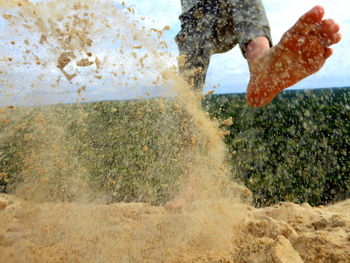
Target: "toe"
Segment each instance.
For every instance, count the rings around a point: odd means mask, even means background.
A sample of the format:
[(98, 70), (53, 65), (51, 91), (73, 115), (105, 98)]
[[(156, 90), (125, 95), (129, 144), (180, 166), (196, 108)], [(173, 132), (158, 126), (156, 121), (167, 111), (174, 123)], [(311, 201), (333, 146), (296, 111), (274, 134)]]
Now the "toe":
[(323, 45), (328, 47), (339, 42), (341, 39), (341, 35), (340, 33), (336, 33), (334, 34), (329, 35), (327, 34), (322, 34), (321, 36), (321, 40), (323, 44)]
[(329, 58), (333, 53), (333, 50), (331, 48), (327, 48), (326, 46), (324, 56), (325, 59)]
[(325, 19), (320, 23), (319, 30), (323, 33), (330, 35), (332, 35), (338, 32), (339, 32), (340, 26), (332, 19)]
[(319, 6), (316, 6), (310, 10), (301, 17), (299, 19), (295, 25), (293, 26), (292, 31), (300, 34), (307, 33), (310, 29), (316, 25), (321, 22), (324, 15), (324, 11), (323, 7)]
[(338, 33), (340, 28), (338, 24), (333, 21), (335, 20), (331, 19), (326, 19), (320, 22), (312, 31), (316, 34), (314, 35), (319, 35), (322, 42), (325, 46), (329, 46), (339, 42), (341, 38), (341, 34), (339, 33)]
[(325, 12), (323, 7), (319, 6), (315, 6), (301, 17), (298, 22), (299, 22), (304, 25), (311, 25), (316, 23), (321, 22)]
[(333, 44), (335, 44), (339, 42), (342, 38), (342, 35), (339, 33), (337, 33), (336, 35), (335, 33), (334, 40)]

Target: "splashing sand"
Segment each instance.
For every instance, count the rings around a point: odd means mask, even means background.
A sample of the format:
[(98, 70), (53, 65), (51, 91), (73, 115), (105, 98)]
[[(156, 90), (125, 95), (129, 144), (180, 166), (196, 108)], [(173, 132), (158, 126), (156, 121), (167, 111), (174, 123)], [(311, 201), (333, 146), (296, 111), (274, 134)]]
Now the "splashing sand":
[[(201, 109), (198, 95), (194, 94), (177, 75), (175, 67), (167, 62), (172, 55), (166, 52), (166, 45), (161, 38), (162, 30), (141, 28), (139, 21), (133, 19), (134, 9), (123, 4), (117, 5), (109, 1), (50, 1), (34, 4), (28, 1), (1, 1), (0, 3), (6, 11), (2, 16), (8, 21), (7, 30), (13, 30), (10, 45), (17, 47), (17, 51), (0, 61), (1, 70), (6, 88), (1, 102), (6, 105), (7, 99), (16, 97), (21, 103), (35, 105), (70, 100), (83, 101), (88, 88), (98, 86), (102, 92), (110, 88), (118, 90), (128, 87), (127, 93), (134, 85), (151, 84), (158, 87), (171, 87), (163, 92), (175, 95), (175, 111), (167, 112), (163, 123), (164, 133), (170, 128), (167, 122), (180, 109), (184, 112), (185, 134), (191, 146), (181, 147), (181, 155), (177, 154), (184, 176), (194, 178), (197, 189), (196, 199), (180, 212), (173, 212), (143, 203), (125, 203), (107, 204), (103, 194), (88, 181), (92, 177), (87, 168), (89, 151), (83, 152), (87, 161), (81, 163), (81, 156), (73, 150), (83, 142), (76, 138), (68, 138), (67, 128), (61, 119), (73, 117), (66, 111), (52, 111), (45, 107), (34, 123), (27, 139), (29, 150), (24, 151), (24, 169), (20, 174), (20, 183), (13, 188), (15, 195), (0, 195), (0, 257), (7, 262), (281, 262), (350, 262), (350, 230), (350, 202), (344, 202), (330, 207), (318, 208), (287, 203), (264, 209), (256, 209), (242, 202), (241, 197), (249, 197), (249, 193), (244, 187), (231, 182), (225, 161), (226, 149), (222, 139), (222, 133)], [(22, 82), (13, 79), (12, 71), (17, 68), (31, 70), (33, 77)], [(79, 119), (78, 126), (84, 131), (89, 120), (87, 111), (83, 107), (73, 114)], [(11, 118), (5, 117), (3, 138), (10, 138), (14, 131), (23, 127), (11, 125)], [(143, 143), (152, 135), (140, 132), (140, 150), (147, 153), (151, 151), (152, 145)], [(60, 73), (54, 81), (47, 81), (45, 68), (57, 69)], [(55, 94), (62, 94), (59, 100), (51, 100), (47, 92), (49, 86)], [(103, 51), (109, 44), (114, 45), (116, 53), (106, 55)], [(160, 100), (158, 109), (162, 112), (167, 111), (167, 100)], [(142, 83), (143, 75), (154, 76), (152, 83)], [(184, 140), (183, 134), (172, 133), (171, 140)], [(14, 84), (24, 95), (21, 99), (17, 98), (20, 94), (13, 91)], [(143, 125), (155, 124), (152, 119), (145, 119)], [(169, 149), (159, 148), (171, 155), (176, 154)], [(144, 114), (140, 110), (135, 112), (135, 116)], [(71, 90), (62, 90), (66, 85)], [(47, 126), (46, 118), (52, 123)], [(24, 112), (32, 110), (23, 107)], [(154, 174), (161, 173), (155, 169)]]

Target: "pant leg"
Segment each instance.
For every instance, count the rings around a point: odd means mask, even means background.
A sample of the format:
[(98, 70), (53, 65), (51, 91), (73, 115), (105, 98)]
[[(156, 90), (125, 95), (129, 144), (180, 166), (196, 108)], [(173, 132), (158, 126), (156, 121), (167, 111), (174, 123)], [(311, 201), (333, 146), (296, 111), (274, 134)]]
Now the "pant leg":
[(178, 61), (179, 73), (188, 84), (194, 89), (200, 91), (203, 89), (210, 60), (211, 55), (212, 53), (210, 48), (205, 47), (204, 41), (199, 41), (194, 43), (190, 40), (178, 44), (179, 50), (179, 56)]
[(228, 0), (232, 6), (233, 24), (236, 37), (243, 55), (244, 57), (247, 44), (253, 39), (260, 36), (265, 36), (269, 41), (272, 47), (272, 43), (269, 24), (263, 4), (261, 0)]
[(186, 13), (180, 16), (180, 19), (182, 23), (182, 29), (176, 37), (175, 40), (178, 46), (179, 52), (179, 62), (178, 60), (179, 73), (189, 85), (197, 91), (201, 91), (204, 85), (207, 71), (209, 65), (211, 54), (212, 56), (215, 44), (214, 26), (217, 19), (215, 16), (215, 11), (212, 6), (205, 5), (203, 0), (203, 5), (202, 3), (196, 6)]

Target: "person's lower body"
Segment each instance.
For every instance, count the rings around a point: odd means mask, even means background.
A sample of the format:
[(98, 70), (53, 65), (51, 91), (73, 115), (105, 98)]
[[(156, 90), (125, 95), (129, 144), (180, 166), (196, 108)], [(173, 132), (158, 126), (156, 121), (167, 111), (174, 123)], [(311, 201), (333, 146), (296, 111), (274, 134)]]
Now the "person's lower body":
[(204, 85), (211, 55), (226, 52), (232, 49), (235, 45), (239, 44), (244, 57), (245, 55), (245, 50), (248, 43), (256, 37), (264, 36), (271, 41), (269, 26), (263, 6), (260, 0), (252, 0), (248, 1), (242, 0), (204, 0), (185, 13), (180, 16), (181, 24), (181, 30), (175, 39), (179, 49), (179, 73), (190, 86), (196, 90), (201, 91)]

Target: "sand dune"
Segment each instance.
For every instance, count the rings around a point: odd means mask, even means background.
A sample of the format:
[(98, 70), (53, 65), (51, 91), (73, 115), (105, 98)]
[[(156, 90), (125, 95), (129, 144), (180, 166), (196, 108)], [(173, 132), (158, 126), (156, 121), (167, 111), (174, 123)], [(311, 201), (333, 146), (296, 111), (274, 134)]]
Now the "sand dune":
[(270, 262), (292, 263), (305, 262), (350, 262), (350, 200), (324, 207), (313, 208), (306, 204), (300, 205), (289, 203), (284, 203), (267, 208), (257, 209), (248, 205), (231, 203), (227, 200), (207, 201), (196, 201), (181, 212), (168, 212), (162, 207), (156, 207), (141, 203), (128, 204), (122, 203), (107, 205), (68, 203), (35, 203), (21, 199), (11, 195), (0, 195), (0, 258), (5, 262), (236, 262)]

